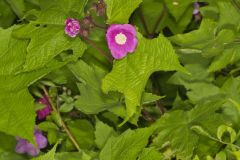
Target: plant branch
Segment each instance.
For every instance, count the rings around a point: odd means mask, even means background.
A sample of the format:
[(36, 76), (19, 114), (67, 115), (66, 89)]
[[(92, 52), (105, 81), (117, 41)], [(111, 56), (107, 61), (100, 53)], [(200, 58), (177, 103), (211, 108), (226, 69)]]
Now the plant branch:
[(155, 118), (151, 116), (151, 115), (146, 109), (142, 109), (142, 114), (144, 119), (150, 122), (155, 122)]
[(61, 121), (62, 127), (67, 134), (69, 138), (72, 142), (73, 144), (79, 152), (81, 151), (80, 147), (76, 140), (72, 134), (63, 120), (61, 116), (59, 111), (58, 110), (55, 106), (52, 100), (51, 99), (51, 98), (48, 93), (47, 89), (43, 86), (43, 88), (42, 88), (44, 92), (45, 95), (47, 96), (48, 100), (52, 107), (55, 113), (56, 112), (59, 116)]
[(143, 25), (143, 27), (148, 37), (149, 35), (150, 37), (150, 33), (147, 26), (144, 16), (140, 7), (139, 12), (140, 19)]
[(92, 20), (93, 25), (98, 28), (105, 30), (108, 28), (106, 26), (102, 26), (98, 24), (93, 21)]
[(156, 31), (159, 25), (165, 14), (166, 8), (164, 5), (163, 10), (160, 14), (160, 15), (155, 24), (154, 28), (152, 32), (152, 34), (153, 36)]
[[(160, 95), (160, 90), (159, 89), (160, 87), (157, 81), (157, 78), (155, 74), (153, 74), (152, 78), (153, 90), (155, 94)], [(162, 115), (163, 113), (164, 115), (165, 109), (165, 108), (163, 104), (162, 104), (160, 100), (158, 100), (154, 103), (156, 103), (156, 105), (159, 109)]]
[(112, 57), (108, 56), (109, 55), (100, 48), (92, 41), (86, 37), (83, 37), (85, 41), (89, 44), (100, 53), (111, 63), (112, 63), (113, 59)]

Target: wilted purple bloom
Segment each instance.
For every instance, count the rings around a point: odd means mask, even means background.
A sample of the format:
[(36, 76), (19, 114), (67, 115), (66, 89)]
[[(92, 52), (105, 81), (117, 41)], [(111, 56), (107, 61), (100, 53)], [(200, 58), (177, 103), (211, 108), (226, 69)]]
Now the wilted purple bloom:
[(136, 48), (138, 41), (136, 37), (136, 31), (134, 27), (132, 25), (128, 24), (122, 24), (124, 25), (118, 24), (112, 24), (108, 29), (106, 35), (108, 46), (111, 52), (113, 57), (116, 59), (120, 59), (124, 57), (130, 52), (134, 52), (134, 51)]
[(200, 8), (200, 6), (198, 2), (195, 2), (194, 5), (193, 15), (194, 15), (196, 21), (201, 19)]
[(93, 4), (93, 10), (95, 10), (97, 14), (97, 16), (101, 16), (105, 14), (106, 9), (106, 5), (104, 1), (105, 0), (99, 0), (98, 2)]
[(45, 107), (42, 109), (37, 111), (37, 115), (39, 120), (41, 120), (45, 118), (50, 114), (52, 110), (51, 105), (48, 100), (47, 96), (44, 95), (43, 97), (38, 100), (38, 103), (43, 104)]
[(71, 18), (68, 18), (65, 22), (65, 32), (68, 36), (72, 37), (76, 37), (77, 35), (78, 33), (79, 35), (80, 30), (80, 26), (79, 22), (75, 19)]
[(15, 150), (16, 152), (21, 154), (25, 154), (25, 153), (31, 156), (37, 156), (39, 153), (41, 148), (42, 149), (46, 147), (48, 142), (47, 143), (47, 138), (44, 136), (40, 130), (35, 129), (35, 130), (34, 134), (37, 145), (38, 146), (35, 146), (27, 141), (28, 140), (23, 139), (19, 137), (16, 138), (18, 142), (17, 143)]
[(193, 14), (195, 15), (200, 13), (200, 9), (199, 11), (200, 7), (200, 6), (198, 2), (196, 2), (194, 3), (194, 7)]

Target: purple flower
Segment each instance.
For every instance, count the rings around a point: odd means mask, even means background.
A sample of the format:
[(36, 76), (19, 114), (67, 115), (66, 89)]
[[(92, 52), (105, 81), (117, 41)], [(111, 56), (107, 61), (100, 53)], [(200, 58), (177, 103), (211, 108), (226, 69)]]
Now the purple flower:
[(68, 36), (72, 37), (76, 37), (77, 35), (78, 33), (79, 35), (80, 29), (80, 25), (78, 21), (72, 18), (68, 18), (65, 22), (65, 32)]
[(34, 134), (37, 145), (38, 146), (35, 146), (27, 141), (28, 140), (23, 139), (19, 137), (16, 138), (18, 142), (17, 143), (15, 150), (17, 153), (24, 154), (26, 153), (31, 156), (37, 156), (39, 153), (41, 148), (42, 149), (46, 147), (48, 142), (47, 143), (47, 138), (44, 136), (40, 130), (35, 129), (35, 130)]
[(108, 29), (106, 35), (108, 46), (111, 52), (113, 57), (116, 59), (120, 59), (124, 57), (130, 52), (131, 53), (132, 51), (133, 53), (136, 48), (138, 41), (136, 37), (136, 31), (134, 27), (132, 25), (128, 24), (122, 24), (124, 25), (118, 24), (112, 24)]
[(195, 21), (197, 21), (201, 19), (200, 6), (198, 2), (195, 2), (194, 5), (193, 16), (194, 14)]
[(45, 107), (42, 109), (37, 111), (37, 115), (39, 120), (41, 120), (45, 118), (50, 114), (52, 110), (51, 105), (48, 100), (47, 96), (44, 95), (43, 97), (38, 100), (38, 103), (43, 104)]
[(200, 13), (200, 12), (199, 8), (200, 10), (200, 6), (198, 2), (196, 2), (195, 1), (194, 6), (193, 14), (196, 15)]

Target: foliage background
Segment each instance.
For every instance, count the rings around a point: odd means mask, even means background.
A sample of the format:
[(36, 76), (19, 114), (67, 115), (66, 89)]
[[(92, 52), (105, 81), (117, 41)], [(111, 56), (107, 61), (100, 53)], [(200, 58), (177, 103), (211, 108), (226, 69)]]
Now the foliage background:
[[(240, 125), (240, 53), (239, 40), (240, 0), (199, 0), (201, 19), (196, 18), (193, 14), (195, 0), (105, 0), (106, 8), (106, 14), (100, 16), (91, 8), (96, 1), (90, 0), (0, 0), (0, 132), (0, 160), (25, 160), (29, 159), (42, 160), (127, 160), (196, 159), (212, 159), (221, 160), (240, 159), (239, 133)], [(107, 25), (116, 24), (130, 23), (138, 29), (138, 46), (135, 52), (120, 60), (109, 61), (101, 53), (111, 56), (106, 44), (105, 35)], [(39, 157), (32, 158), (25, 155), (19, 155), (14, 152), (16, 143), (15, 136), (21, 136), (34, 144), (33, 130), (36, 124), (48, 137), (49, 144)], [(69, 38), (64, 32), (65, 20), (70, 17), (81, 20), (83, 28), (88, 29), (87, 25), (82, 20), (90, 15), (94, 19), (95, 25), (90, 28), (88, 37)], [(56, 110), (44, 121), (37, 121), (35, 112), (40, 106), (35, 101), (44, 94), (48, 94)], [(66, 125), (73, 136), (79, 148), (74, 145), (66, 132)]]

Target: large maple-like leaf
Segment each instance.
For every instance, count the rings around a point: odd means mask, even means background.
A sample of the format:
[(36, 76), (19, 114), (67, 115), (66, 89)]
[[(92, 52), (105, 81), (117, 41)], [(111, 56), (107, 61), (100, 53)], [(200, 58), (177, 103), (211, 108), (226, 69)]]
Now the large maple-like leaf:
[(157, 71), (172, 71), (177, 70), (181, 71), (186, 72), (185, 68), (181, 66), (176, 55), (174, 50), (171, 44), (164, 36), (160, 35), (159, 37), (152, 40), (149, 40), (141, 37), (139, 40), (138, 46), (135, 52), (129, 55), (123, 59), (114, 63), (112, 71), (103, 79), (103, 83), (102, 87), (105, 92), (114, 91), (119, 91), (125, 95), (125, 100), (127, 108), (127, 118), (131, 117), (136, 111), (136, 107), (140, 105), (141, 98), (144, 91), (145, 86), (151, 74)]

